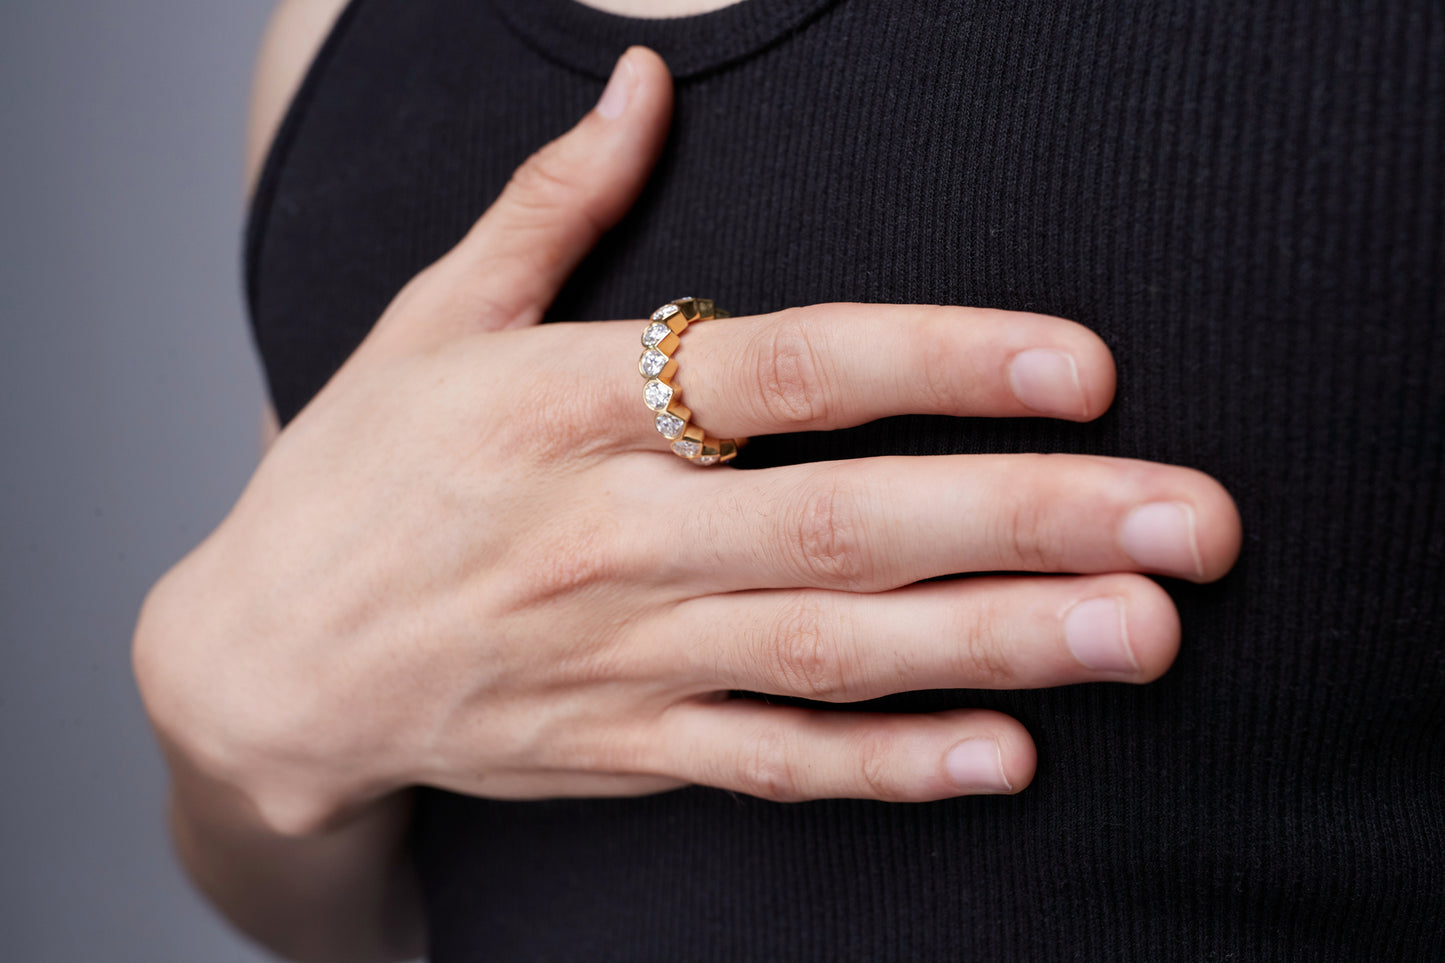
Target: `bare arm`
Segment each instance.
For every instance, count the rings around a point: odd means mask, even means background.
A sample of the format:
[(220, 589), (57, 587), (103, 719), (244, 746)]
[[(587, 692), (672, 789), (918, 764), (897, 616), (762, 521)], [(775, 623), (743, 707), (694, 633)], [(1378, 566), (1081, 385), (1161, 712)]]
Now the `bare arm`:
[[(202, 772), (171, 744), (165, 746), (171, 771), (170, 824), (177, 855), (195, 882), (235, 925), (275, 951), (297, 960), (390, 960), (419, 956), (423, 949), (422, 917), (405, 841), (410, 809), (410, 792), (389, 795), (324, 832), (282, 836), (268, 827), (245, 797)], [(246, 175), (248, 194), (254, 189), (262, 162), (291, 97), (345, 0), (283, 0), (273, 15), (257, 63), (247, 141)], [(143, 660), (148, 634), (164, 631), (177, 602), (163, 599), (187, 592), (171, 577), (153, 592), (137, 630), (137, 661)], [(269, 449), (280, 431), (275, 411), (267, 404), (262, 421), (263, 450)]]
[(405, 792), (387, 796), (331, 830), (290, 836), (272, 831), (246, 798), (168, 750), (171, 765), (170, 826), (177, 854), (193, 880), (227, 918), (248, 935), (287, 958), (308, 961), (386, 961), (419, 957), (424, 950), (422, 921), (415, 879), (405, 846), (411, 796)]
[(332, 25), (346, 4), (346, 0), (280, 0), (271, 18), (259, 52), (251, 92), (251, 108), (247, 128), (245, 175), (248, 196), (254, 189), (266, 154), (291, 100)]
[(273, 404), (267, 403), (263, 409), (261, 421), (261, 447), (262, 453), (269, 449), (279, 435), (280, 429), (279, 420)]
[[(246, 140), (245, 181), (248, 199), (253, 194), (267, 153), (289, 104), (330, 28), (346, 4), (346, 0), (281, 0), (273, 13), (260, 50), (253, 80)], [(262, 431), (262, 451), (269, 449), (280, 429), (275, 409), (268, 404), (263, 412)]]

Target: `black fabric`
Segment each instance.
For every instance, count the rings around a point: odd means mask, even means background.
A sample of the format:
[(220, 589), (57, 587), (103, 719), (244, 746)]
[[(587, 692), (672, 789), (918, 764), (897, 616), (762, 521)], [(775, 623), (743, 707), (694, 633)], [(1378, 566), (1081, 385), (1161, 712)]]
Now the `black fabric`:
[(293, 106), (264, 174), (248, 234), (248, 295), (272, 393), (283, 419), (294, 416), (352, 349), (404, 282), (458, 239), (528, 153), (567, 128), (594, 103), (611, 60), (634, 39), (654, 45), (683, 76), (669, 148), (638, 206), (574, 277), (548, 319), (635, 318), (680, 293), (712, 296), (739, 315), (822, 301), (925, 302), (1035, 310), (1073, 318), (1099, 332), (1117, 356), (1120, 389), (1112, 412), (1093, 424), (905, 417), (841, 432), (755, 440), (738, 468), (885, 453), (1067, 451), (1194, 465), (1220, 479), (1240, 503), (1247, 540), (1237, 569), (1216, 586), (1166, 583), (1183, 616), (1184, 646), (1174, 670), (1152, 686), (1094, 684), (1031, 692), (937, 691), (883, 700), (899, 712), (986, 705), (1017, 715), (1038, 740), (1038, 778), (1022, 795), (904, 806), (842, 800), (783, 806), (699, 788), (643, 799), (509, 804), (423, 792), (416, 835), (436, 959), (1445, 960), (1445, 460), (1445, 337), (1442, 282), (1445, 7), (1425, 0), (1186, 0), (1180, 3), (1035, 0), (754, 0), (699, 18), (643, 23), (557, 0), (357, 0), (344, 15)]

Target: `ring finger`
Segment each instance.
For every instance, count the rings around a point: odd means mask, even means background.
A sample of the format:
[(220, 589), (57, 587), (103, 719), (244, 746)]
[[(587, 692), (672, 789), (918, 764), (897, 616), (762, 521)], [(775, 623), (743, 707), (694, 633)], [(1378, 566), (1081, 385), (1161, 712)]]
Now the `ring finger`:
[(878, 594), (801, 590), (747, 592), (701, 598), (676, 606), (657, 637), (676, 649), (665, 662), (684, 665), (699, 694), (726, 688), (834, 702), (862, 701), (901, 692), (950, 688), (1032, 688), (1095, 681), (1149, 682), (1161, 675), (1177, 655), (1180, 633), (1178, 615), (1164, 590), (1144, 576), (1124, 574), (1086, 577), (986, 577), (922, 584)]

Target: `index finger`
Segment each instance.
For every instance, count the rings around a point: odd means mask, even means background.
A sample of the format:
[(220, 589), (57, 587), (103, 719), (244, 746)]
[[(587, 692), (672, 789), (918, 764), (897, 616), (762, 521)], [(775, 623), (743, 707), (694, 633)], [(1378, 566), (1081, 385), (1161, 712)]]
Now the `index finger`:
[[(849, 427), (892, 415), (923, 414), (986, 417), (1051, 417), (1086, 422), (1105, 412), (1114, 396), (1115, 370), (1110, 351), (1094, 333), (1073, 321), (1032, 313), (950, 306), (835, 303), (795, 308), (757, 316), (715, 319), (690, 325), (672, 348), (674, 400), (690, 409), (693, 422), (718, 438)], [(637, 361), (642, 323), (625, 349), (616, 344), (621, 323), (605, 325), (607, 343), (586, 351), (584, 382), (604, 378), (603, 405), (614, 424), (609, 434), (637, 447), (662, 448), (652, 415), (643, 403)], [(598, 358), (615, 358), (620, 371), (597, 372)]]

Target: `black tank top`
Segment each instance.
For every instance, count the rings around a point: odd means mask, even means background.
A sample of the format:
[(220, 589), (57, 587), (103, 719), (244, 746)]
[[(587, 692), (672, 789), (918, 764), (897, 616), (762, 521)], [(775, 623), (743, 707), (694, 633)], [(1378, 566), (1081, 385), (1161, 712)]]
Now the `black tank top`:
[(666, 153), (637, 207), (575, 275), (548, 319), (637, 318), (666, 299), (697, 292), (742, 314), (825, 301), (939, 303), (1033, 310), (1072, 318), (1096, 330), (1116, 353), (1120, 387), (1114, 408), (1096, 423), (899, 417), (846, 431), (757, 439), (737, 468), (886, 453), (1065, 451), (1124, 456), (1197, 467), (1219, 478), (1239, 502), (1246, 533), (1240, 564), (1218, 585), (1165, 582), (1183, 617), (1184, 648), (1170, 674), (1152, 685), (1092, 684), (1025, 692), (931, 691), (872, 703), (903, 712), (986, 705), (1021, 718), (1039, 745), (1038, 777), (1022, 795), (900, 805), (845, 800), (779, 805), (701, 787), (640, 799), (504, 803), (422, 790), (414, 834), (436, 962), (482, 959), (1436, 960), (1445, 958), (1445, 318), (1442, 284), (1445, 6), (1425, 0), (1079, 0), (750, 0), (708, 15), (648, 22), (602, 14), (568, 0), (355, 0), (339, 21), (292, 106), (265, 169), (249, 224), (247, 290), (270, 389), (283, 421), (307, 404), (410, 276), (449, 248), (496, 196), (515, 165), (590, 109), (616, 56), (632, 41), (657, 48), (679, 76), (676, 119)]

